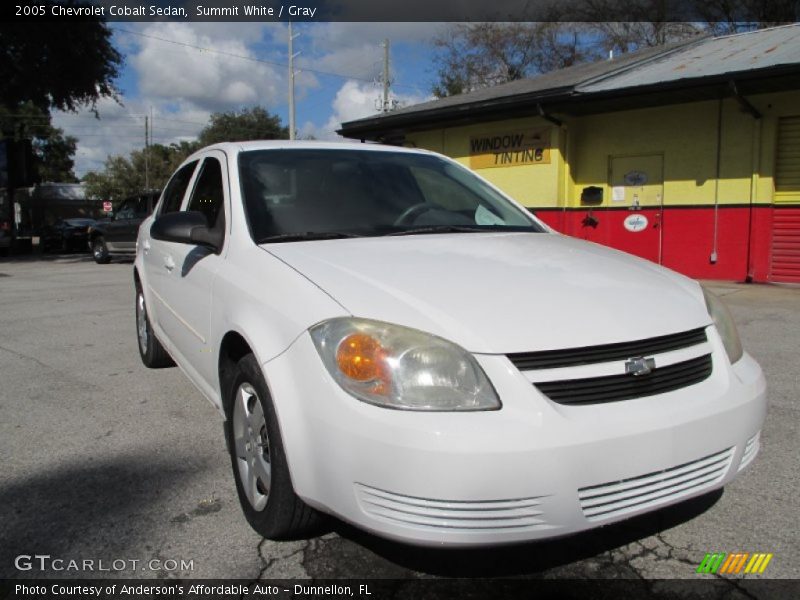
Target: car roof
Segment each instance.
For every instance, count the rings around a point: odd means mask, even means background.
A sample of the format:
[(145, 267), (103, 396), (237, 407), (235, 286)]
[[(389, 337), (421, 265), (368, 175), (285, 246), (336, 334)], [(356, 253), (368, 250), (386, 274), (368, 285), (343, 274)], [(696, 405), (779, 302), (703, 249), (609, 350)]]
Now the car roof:
[(220, 150), (231, 156), (242, 152), (257, 150), (290, 149), (354, 150), (381, 152), (400, 152), (412, 154), (436, 154), (427, 150), (371, 143), (320, 141), (272, 140), (259, 140), (255, 141), (233, 142), (219, 143), (205, 147), (197, 151), (184, 161), (188, 162), (211, 150)]

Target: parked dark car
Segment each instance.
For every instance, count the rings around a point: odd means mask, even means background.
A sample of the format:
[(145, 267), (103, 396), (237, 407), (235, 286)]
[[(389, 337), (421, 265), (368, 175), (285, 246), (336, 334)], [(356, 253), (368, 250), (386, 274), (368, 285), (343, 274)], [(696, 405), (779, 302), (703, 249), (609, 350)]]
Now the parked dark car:
[(89, 229), (97, 222), (93, 219), (76, 217), (72, 218), (60, 219), (51, 225), (45, 226), (41, 233), (40, 243), (44, 252), (54, 252), (58, 251), (65, 252), (78, 250), (85, 251), (87, 247)]
[(136, 249), (136, 242), (139, 226), (144, 219), (151, 214), (153, 209), (159, 198), (161, 192), (149, 192), (125, 199), (117, 208), (112, 218), (99, 221), (90, 229), (88, 242), (94, 258), (98, 264), (106, 264), (115, 256), (125, 256), (134, 257)]

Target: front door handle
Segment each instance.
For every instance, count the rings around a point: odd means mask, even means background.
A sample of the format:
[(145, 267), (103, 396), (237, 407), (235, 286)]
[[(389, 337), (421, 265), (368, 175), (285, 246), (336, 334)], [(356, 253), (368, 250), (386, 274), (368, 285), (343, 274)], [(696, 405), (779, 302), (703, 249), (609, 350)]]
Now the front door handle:
[(171, 272), (174, 268), (175, 267), (175, 263), (173, 259), (170, 255), (166, 255), (164, 259), (164, 267), (165, 267), (167, 271)]
[(143, 251), (146, 255), (148, 253), (151, 247), (150, 244), (149, 240), (145, 240), (143, 243)]

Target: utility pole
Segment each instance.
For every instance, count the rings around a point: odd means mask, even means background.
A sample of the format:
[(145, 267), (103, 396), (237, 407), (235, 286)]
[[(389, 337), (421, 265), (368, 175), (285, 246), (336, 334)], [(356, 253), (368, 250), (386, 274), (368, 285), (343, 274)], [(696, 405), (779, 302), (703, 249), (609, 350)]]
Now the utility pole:
[(145, 190), (149, 189), (149, 124), (148, 117), (146, 114), (144, 118), (145, 130), (145, 157), (144, 155), (145, 163)]
[(299, 53), (295, 54), (293, 51), (293, 39), (298, 36), (293, 34), (292, 23), (290, 20), (289, 23), (288, 52), (289, 58), (289, 139), (294, 141), (296, 128), (295, 117), (295, 109), (294, 88), (295, 80), (294, 59)]
[[(154, 113), (152, 104), (150, 108), (149, 129), (148, 156), (148, 168), (149, 166), (149, 158), (150, 160), (149, 152), (149, 148), (153, 146), (154, 122)], [(146, 189), (149, 190), (150, 188), (148, 180)]]
[(389, 98), (389, 87), (390, 83), (389, 76), (389, 46), (390, 44), (389, 39), (385, 39), (383, 44), (384, 52), (383, 75), (383, 95), (382, 112), (386, 113), (390, 111)]

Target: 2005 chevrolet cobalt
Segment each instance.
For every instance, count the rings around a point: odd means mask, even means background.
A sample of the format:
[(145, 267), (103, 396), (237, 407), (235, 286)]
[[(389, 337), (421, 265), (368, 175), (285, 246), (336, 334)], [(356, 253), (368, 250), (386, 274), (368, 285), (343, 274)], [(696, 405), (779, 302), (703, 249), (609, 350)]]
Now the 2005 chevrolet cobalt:
[(190, 157), (168, 182), (155, 213), (140, 226), (134, 272), (138, 342), (142, 359), (149, 368), (176, 364), (222, 414), (238, 493), (246, 519), (260, 534), (278, 540), (311, 532), (321, 513), (328, 513), (380, 535), (417, 544), (480, 545), (546, 538), (596, 527), (696, 496), (729, 483), (756, 455), (766, 407), (765, 382), (760, 366), (743, 350), (730, 314), (718, 299), (691, 280), (646, 261), (553, 232), (499, 190), (454, 161), (427, 151), (352, 144), (252, 142), (211, 146)]

